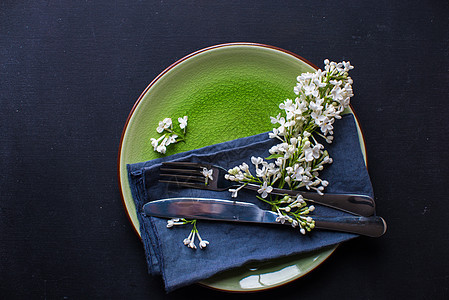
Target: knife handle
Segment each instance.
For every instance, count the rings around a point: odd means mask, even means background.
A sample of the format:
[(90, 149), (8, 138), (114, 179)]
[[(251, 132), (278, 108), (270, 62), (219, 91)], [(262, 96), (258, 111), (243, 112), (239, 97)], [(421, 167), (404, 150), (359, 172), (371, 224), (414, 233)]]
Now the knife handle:
[(315, 227), (321, 229), (325, 229), (329, 230), (346, 232), (351, 233), (372, 237), (379, 237), (383, 235), (386, 231), (387, 227), (386, 223), (384, 219), (378, 216), (374, 216), (370, 217), (312, 217), (315, 222)]
[[(349, 194), (328, 194), (328, 193), (321, 195), (317, 193), (304, 191), (292, 190), (273, 188), (271, 194), (296, 196), (301, 195), (310, 202), (326, 206), (353, 214), (367, 217), (375, 214), (375, 201), (370, 197), (365, 195)], [(254, 184), (246, 184), (245, 188), (257, 191), (260, 187)]]

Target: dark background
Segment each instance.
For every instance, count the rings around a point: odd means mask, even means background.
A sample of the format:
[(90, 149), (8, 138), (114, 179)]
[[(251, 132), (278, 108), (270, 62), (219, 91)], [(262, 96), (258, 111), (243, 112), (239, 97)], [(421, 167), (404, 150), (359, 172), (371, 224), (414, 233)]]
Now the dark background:
[(370, 173), (376, 197), (378, 213), (388, 221), (389, 231), (380, 239), (360, 238), (344, 244), (322, 265), (306, 276), (283, 287), (261, 293), (232, 296), (258, 299), (262, 296), (290, 299), (306, 298), (349, 299), (448, 299), (449, 291), (448, 168), (449, 38), (449, 5), (447, 1), (135, 1), (22, 1), (2, 0), (0, 7), (0, 299), (165, 299), (216, 297), (222, 293), (195, 285), (165, 295), (161, 279), (147, 274), (143, 248), (130, 223), (121, 202), (116, 170), (118, 149), (122, 130), (134, 102), (152, 79), (173, 62), (196, 50), (219, 43), (244, 41), (270, 44), (299, 54), (320, 67), (325, 57), (335, 61), (348, 60), (356, 67), (352, 72), (355, 95), (352, 102), (365, 135)]

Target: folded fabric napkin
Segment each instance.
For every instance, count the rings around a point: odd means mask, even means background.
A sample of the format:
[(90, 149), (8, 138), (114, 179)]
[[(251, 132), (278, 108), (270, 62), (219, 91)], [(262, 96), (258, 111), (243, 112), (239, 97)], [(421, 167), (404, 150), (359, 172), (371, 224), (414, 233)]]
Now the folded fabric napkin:
[[(228, 191), (223, 192), (173, 187), (158, 182), (159, 170), (162, 162), (179, 160), (210, 163), (229, 168), (239, 165), (244, 162), (251, 166), (250, 160), (251, 156), (269, 157), (268, 151), (277, 141), (269, 138), (267, 133), (247, 137), (145, 162), (127, 165), (130, 185), (140, 224), (140, 230), (144, 246), (150, 274), (161, 275), (167, 292), (210, 277), (219, 272), (240, 266), (251, 261), (263, 261), (279, 257), (307, 252), (343, 242), (357, 235), (320, 230), (315, 230), (305, 235), (300, 234), (299, 229), (285, 226), (217, 222), (198, 220), (197, 227), (202, 238), (210, 242), (207, 248), (194, 250), (185, 246), (182, 241), (190, 234), (191, 225), (176, 226), (167, 229), (167, 219), (144, 216), (142, 206), (148, 201), (176, 197), (199, 197), (235, 200)], [(355, 122), (352, 115), (346, 115), (335, 123), (334, 143), (325, 145), (334, 162), (323, 170), (320, 177), (331, 182), (324, 192), (333, 193), (355, 193), (373, 196), (371, 184), (361, 151)], [(237, 200), (255, 203), (264, 208), (269, 208), (255, 197), (255, 192), (243, 190), (239, 192)], [(332, 216), (345, 215), (346, 213), (315, 204), (316, 208), (313, 214), (323, 216)]]

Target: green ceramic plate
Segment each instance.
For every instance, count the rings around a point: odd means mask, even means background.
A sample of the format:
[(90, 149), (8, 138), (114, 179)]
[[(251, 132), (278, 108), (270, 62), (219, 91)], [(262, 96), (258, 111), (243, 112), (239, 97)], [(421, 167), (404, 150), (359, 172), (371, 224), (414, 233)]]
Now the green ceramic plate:
[[(193, 53), (174, 63), (153, 80), (138, 99), (129, 116), (122, 135), (119, 153), (119, 180), (124, 204), (131, 222), (139, 235), (139, 224), (129, 187), (126, 169), (126, 164), (139, 162), (157, 158), (160, 155), (153, 151), (149, 141), (151, 137), (157, 137), (156, 129), (158, 122), (166, 117), (177, 118), (185, 115), (189, 116), (187, 142), (171, 145), (166, 155), (177, 153), (272, 130), (269, 117), (276, 115), (279, 111), (278, 105), (287, 98), (294, 98), (293, 88), (296, 83), (296, 77), (303, 72), (314, 72), (316, 67), (302, 58), (285, 50), (270, 46), (251, 43), (232, 43), (213, 46)], [(336, 247), (317, 252), (246, 266), (217, 275), (201, 283), (210, 287), (228, 291), (255, 291), (274, 287), (284, 284), (300, 277), (312, 270), (329, 257)], [(363, 152), (363, 139), (360, 139)]]

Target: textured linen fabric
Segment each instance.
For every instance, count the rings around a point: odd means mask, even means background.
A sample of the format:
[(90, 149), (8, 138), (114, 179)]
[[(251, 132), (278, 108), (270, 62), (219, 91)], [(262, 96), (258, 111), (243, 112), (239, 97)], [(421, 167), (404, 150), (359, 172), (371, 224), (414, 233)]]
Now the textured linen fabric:
[[(202, 238), (211, 242), (205, 249), (192, 250), (184, 245), (183, 241), (190, 233), (191, 225), (175, 226), (171, 228), (166, 228), (167, 220), (154, 217), (148, 217), (143, 214), (142, 207), (146, 202), (165, 198), (182, 197), (196, 197), (226, 199), (233, 199), (228, 191), (218, 192), (197, 189), (179, 188), (158, 183), (159, 171), (162, 162), (182, 160), (196, 162), (214, 163), (228, 169), (245, 162), (251, 167), (250, 158), (254, 156), (269, 157), (268, 150), (279, 141), (269, 138), (267, 133), (261, 134), (214, 145), (145, 162), (128, 165), (130, 185), (140, 224), (140, 229), (150, 274), (162, 276), (167, 292), (183, 286), (197, 282), (225, 270), (237, 267), (251, 261), (262, 261), (284, 256), (307, 252), (343, 242), (357, 236), (352, 234), (319, 230), (314, 230), (306, 235), (300, 234), (299, 229), (285, 226), (217, 222), (198, 220), (197, 227)], [(325, 192), (332, 193), (355, 193), (373, 196), (371, 184), (361, 151), (355, 122), (352, 115), (346, 115), (335, 123), (334, 141), (331, 145), (323, 143), (334, 161), (323, 170), (320, 177), (330, 182)], [(255, 197), (255, 192), (242, 189), (239, 193), (237, 200), (255, 203), (264, 208), (269, 208)], [(346, 213), (315, 204), (316, 208), (313, 214), (321, 216), (340, 216)]]

